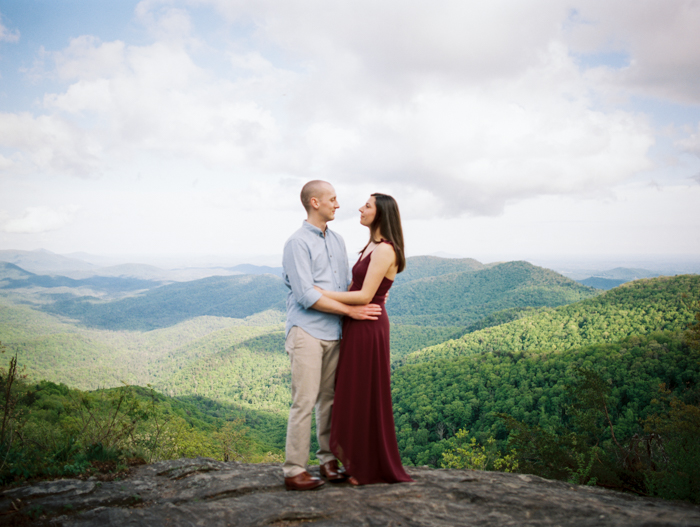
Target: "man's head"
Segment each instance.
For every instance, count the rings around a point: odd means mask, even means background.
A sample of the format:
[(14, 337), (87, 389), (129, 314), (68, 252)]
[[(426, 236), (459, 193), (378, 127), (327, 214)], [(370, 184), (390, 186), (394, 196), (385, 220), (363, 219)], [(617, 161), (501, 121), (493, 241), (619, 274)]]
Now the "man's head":
[(303, 205), (307, 212), (309, 219), (313, 218), (323, 223), (334, 220), (336, 210), (339, 206), (334, 188), (330, 183), (320, 180), (314, 180), (305, 184), (301, 192), (301, 200)]

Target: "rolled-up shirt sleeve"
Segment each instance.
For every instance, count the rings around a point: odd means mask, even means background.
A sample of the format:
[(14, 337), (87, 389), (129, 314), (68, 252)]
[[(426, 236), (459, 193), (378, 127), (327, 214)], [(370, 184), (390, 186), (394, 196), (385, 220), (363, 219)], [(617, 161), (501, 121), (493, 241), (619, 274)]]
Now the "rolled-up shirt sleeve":
[(285, 272), (295, 300), (306, 309), (310, 308), (321, 298), (322, 294), (313, 288), (314, 284), (311, 266), (311, 258), (308, 249), (302, 241), (293, 239), (285, 245), (283, 255), (283, 267)]

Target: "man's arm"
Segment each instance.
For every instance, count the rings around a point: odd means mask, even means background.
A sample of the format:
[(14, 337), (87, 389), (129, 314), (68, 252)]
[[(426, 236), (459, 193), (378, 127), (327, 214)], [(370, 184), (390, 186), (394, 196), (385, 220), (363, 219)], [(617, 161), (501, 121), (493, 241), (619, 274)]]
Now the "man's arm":
[(320, 298), (321, 294), (315, 291), (313, 287), (313, 278), (311, 268), (311, 258), (308, 249), (304, 243), (297, 239), (290, 239), (284, 247), (283, 258), (283, 268), (288, 280), (294, 298), (300, 305), (306, 309), (311, 308)]
[(382, 307), (376, 304), (356, 305), (347, 305), (329, 298), (325, 296), (321, 296), (318, 301), (311, 306), (312, 309), (334, 314), (348, 316), (357, 320), (377, 320), (382, 311)]

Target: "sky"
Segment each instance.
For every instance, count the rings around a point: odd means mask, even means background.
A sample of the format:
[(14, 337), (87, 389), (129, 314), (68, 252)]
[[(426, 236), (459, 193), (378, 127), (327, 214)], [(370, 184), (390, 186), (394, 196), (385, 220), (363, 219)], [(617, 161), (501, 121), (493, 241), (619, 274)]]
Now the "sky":
[(228, 258), (275, 263), (286, 239), (305, 219), (298, 192), (306, 181), (319, 178), (333, 183), (341, 206), (331, 228), (342, 234), (351, 253), (363, 247), (368, 235), (356, 211), (373, 191), (392, 194), (400, 205), (408, 255), (435, 254), (492, 260), (583, 260), (597, 257), (628, 264), (651, 257), (700, 259), (700, 30), (700, 3), (696, 0), (494, 0), (489, 2), (394, 0), (156, 0), (104, 2), (69, 0), (0, 0), (0, 248), (137, 257)]

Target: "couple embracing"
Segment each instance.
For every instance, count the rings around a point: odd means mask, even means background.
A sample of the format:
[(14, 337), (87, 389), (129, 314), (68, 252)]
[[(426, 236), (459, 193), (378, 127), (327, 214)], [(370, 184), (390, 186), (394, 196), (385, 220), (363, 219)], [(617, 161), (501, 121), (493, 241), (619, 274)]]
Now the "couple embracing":
[(311, 476), (307, 470), (310, 442), (311, 414), (315, 408), (320, 474), (330, 482), (348, 482), (355, 485), (412, 481), (402, 467), (395, 435), (390, 385), (389, 321), (384, 306), (385, 297), (397, 273), (405, 268), (403, 237), (398, 207), (392, 196), (374, 193), (360, 209), (360, 223), (369, 228), (369, 239), (350, 275), (346, 249), (343, 239), (327, 227), (339, 205), (335, 191), (329, 183), (317, 180), (306, 183), (301, 192), (301, 200), (308, 217), (285, 244), (283, 257), (284, 279), (290, 291), (287, 298), (286, 349), (291, 361), (292, 381), (292, 399), (286, 439), (286, 459), (283, 467), (286, 489), (291, 490), (312, 490), (324, 484), (322, 479)]

